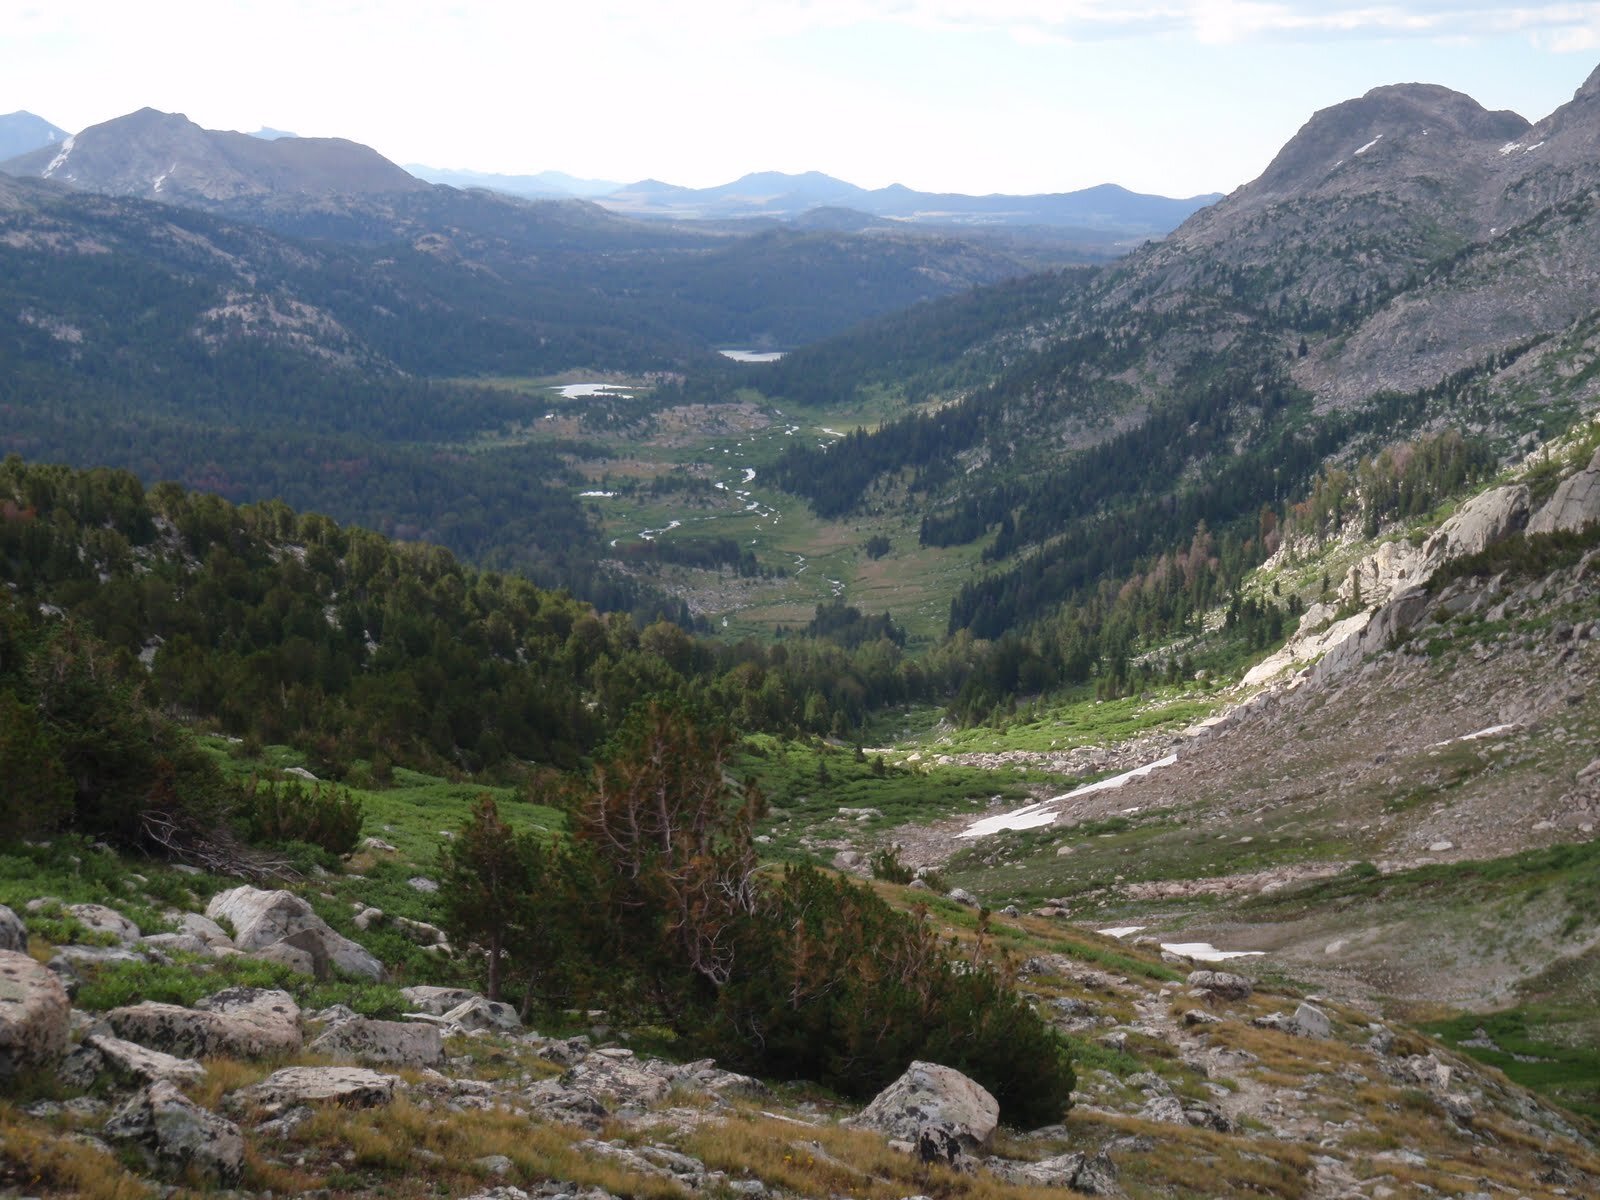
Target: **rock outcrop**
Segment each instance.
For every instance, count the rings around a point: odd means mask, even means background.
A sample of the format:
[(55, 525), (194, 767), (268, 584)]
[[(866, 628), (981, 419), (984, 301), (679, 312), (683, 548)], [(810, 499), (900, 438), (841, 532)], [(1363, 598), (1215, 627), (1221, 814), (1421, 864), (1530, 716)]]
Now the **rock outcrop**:
[(96, 904), (76, 904), (67, 907), (66, 912), (93, 932), (113, 936), (120, 945), (132, 946), (141, 939), (141, 931), (135, 923), (109, 907)]
[(374, 1020), (357, 1017), (336, 1022), (311, 1043), (310, 1050), (336, 1057), (350, 1058), (365, 1064), (423, 1067), (439, 1065), (444, 1056), (440, 1029), (430, 1024)]
[(0, 951), (8, 951), (26, 954), (28, 942), (28, 934), (24, 924), (14, 911), (4, 905), (0, 905)]
[(0, 1081), (13, 1077), (21, 1071), (53, 1065), (66, 1053), (70, 1008), (67, 994), (57, 975), (23, 953), (0, 949)]
[(340, 1067), (290, 1067), (275, 1072), (260, 1083), (233, 1093), (229, 1098), (229, 1105), (254, 1109), (272, 1114), (303, 1104), (333, 1103), (344, 1107), (363, 1108), (391, 1103), (400, 1081), (397, 1077), (362, 1068)]
[(222, 1054), (250, 1058), (292, 1053), (301, 1048), (300, 1011), (292, 997), (281, 991), (234, 987), (199, 1001), (194, 1008), (148, 1001), (111, 1010), (105, 1018), (120, 1037), (173, 1054), (194, 1057)]
[(901, 1077), (878, 1094), (865, 1109), (848, 1123), (859, 1127), (875, 1129), (919, 1149), (930, 1140), (940, 1152), (953, 1145), (970, 1153), (988, 1148), (999, 1120), (999, 1105), (992, 1095), (977, 1083), (951, 1067), (915, 1060)]
[(206, 916), (214, 921), (229, 920), (235, 929), (234, 944), (240, 951), (258, 953), (277, 950), (273, 957), (303, 971), (309, 963), (310, 972), (324, 979), (335, 971), (375, 981), (385, 978), (383, 964), (361, 946), (337, 933), (322, 920), (305, 900), (287, 891), (270, 891), (244, 886), (217, 894), (207, 906)]
[(1444, 564), (1479, 552), (1513, 534), (1522, 531), (1529, 522), (1530, 496), (1526, 486), (1514, 485), (1490, 489), (1469, 500), (1418, 547), (1402, 541), (1387, 542), (1352, 568), (1340, 588), (1340, 601), (1380, 607), (1412, 588), (1423, 585)]
[(1600, 450), (1597, 450), (1586, 469), (1570, 477), (1561, 483), (1554, 494), (1528, 522), (1527, 530), (1528, 534), (1546, 534), (1561, 531), (1577, 531), (1594, 522), (1600, 522)]
[(119, 1083), (140, 1086), (162, 1081), (180, 1084), (201, 1081), (205, 1075), (205, 1068), (197, 1061), (178, 1057), (105, 1034), (91, 1033), (68, 1055), (59, 1072), (60, 1078), (71, 1086), (87, 1088), (99, 1077), (108, 1075)]
[(134, 1146), (144, 1153), (163, 1174), (175, 1177), (192, 1171), (225, 1186), (236, 1182), (243, 1168), (244, 1142), (237, 1125), (194, 1104), (170, 1081), (153, 1083), (126, 1101), (107, 1123), (103, 1131), (108, 1139)]
[(401, 988), (401, 993), (413, 1010), (417, 1012), (440, 1016), (477, 997), (478, 993), (468, 989), (422, 985)]
[(1314, 604), (1303, 616), (1298, 630), (1281, 649), (1249, 669), (1242, 681), (1247, 688), (1270, 682), (1290, 670), (1313, 664), (1307, 680), (1317, 684), (1349, 670), (1411, 628), (1428, 605), (1423, 586), (1445, 563), (1477, 553), (1527, 526), (1531, 499), (1525, 485), (1492, 488), (1467, 502), (1419, 547), (1406, 542), (1387, 542), (1352, 568), (1338, 591), (1342, 603), (1367, 606), (1361, 611), (1339, 620), (1334, 607)]

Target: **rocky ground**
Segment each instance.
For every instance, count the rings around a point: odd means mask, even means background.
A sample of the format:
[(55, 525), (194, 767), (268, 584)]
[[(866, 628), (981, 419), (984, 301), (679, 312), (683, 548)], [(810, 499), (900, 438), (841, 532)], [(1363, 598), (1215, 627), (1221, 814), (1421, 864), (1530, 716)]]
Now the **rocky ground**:
[[(997, 929), (1021, 958), (1017, 984), (1078, 1045), (1079, 1089), (1063, 1123), (1031, 1131), (1000, 1129), (994, 1100), (969, 1080), (936, 1064), (916, 1064), (865, 1110), (801, 1085), (772, 1084), (721, 1070), (712, 1061), (678, 1062), (634, 1049), (626, 1032), (597, 1027), (577, 1036), (546, 1036), (524, 1027), (513, 1010), (457, 988), (407, 987), (401, 1020), (370, 1020), (339, 1004), (308, 1012), (285, 990), (229, 986), (186, 1006), (141, 1001), (94, 1013), (70, 1006), (67, 986), (117, 965), (75, 960), (34, 939), (28, 950), (0, 950), (0, 1058), (11, 1095), (0, 1103), (0, 1195), (141, 1196), (220, 1190), (233, 1195), (552, 1197), (865, 1197), (1038, 1198), (1064, 1188), (1095, 1195), (1381, 1200), (1397, 1196), (1570, 1197), (1600, 1194), (1600, 1154), (1571, 1119), (1496, 1075), (1409, 1032), (1337, 1003), (1257, 988), (1245, 979), (1074, 932), (1058, 921), (1022, 917)], [(298, 911), (287, 894), (241, 889), (217, 899), (244, 916)], [(118, 925), (120, 951), (136, 958), (179, 954), (205, 974), (201, 956)], [(332, 933), (301, 917), (287, 938), (321, 946)], [(27, 935), (24, 922), (0, 909), (11, 946)], [(233, 957), (218, 941), (211, 963)]]

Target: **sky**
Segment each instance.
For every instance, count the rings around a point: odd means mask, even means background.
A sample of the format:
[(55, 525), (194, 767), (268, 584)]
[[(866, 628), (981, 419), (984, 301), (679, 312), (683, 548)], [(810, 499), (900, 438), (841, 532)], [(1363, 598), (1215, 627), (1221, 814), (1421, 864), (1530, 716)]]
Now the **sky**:
[(445, 0), (0, 0), (0, 113), (24, 108), (72, 132), (145, 106), (182, 113), (208, 128), (253, 130), (263, 126), (366, 143), (397, 162), (505, 173), (552, 171), (621, 182), (650, 178), (704, 188), (755, 170), (821, 171), (869, 188), (898, 182), (923, 191), (1032, 193), (1068, 191), (1105, 182), (1169, 196), (1229, 191), (1255, 177), (1313, 112), (1389, 82), (1437, 82), (1535, 121), (1569, 99), (1600, 61), (1600, 2), (1527, 4), (1440, 0)]

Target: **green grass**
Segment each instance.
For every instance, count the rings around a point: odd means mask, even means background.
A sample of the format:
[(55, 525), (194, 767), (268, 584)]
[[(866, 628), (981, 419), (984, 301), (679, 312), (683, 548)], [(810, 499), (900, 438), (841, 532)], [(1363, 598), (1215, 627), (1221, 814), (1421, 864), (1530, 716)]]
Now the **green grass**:
[[(887, 765), (881, 775), (875, 773), (871, 756), (857, 762), (853, 751), (825, 743), (809, 744), (763, 735), (747, 737), (733, 770), (741, 777), (754, 777), (767, 798), (771, 811), (758, 830), (773, 839), (763, 852), (778, 859), (792, 855), (802, 834), (835, 834), (850, 830), (874, 835), (910, 822), (928, 822), (959, 812), (970, 813), (996, 798), (1020, 804), (1030, 799), (1029, 786), (1052, 782), (1046, 774), (1036, 771), (1002, 774), (974, 767), (926, 765)], [(838, 815), (841, 808), (877, 810), (864, 819)]]
[[(558, 808), (530, 801), (515, 788), (470, 782), (455, 782), (404, 768), (395, 768), (390, 787), (352, 787), (348, 789), (362, 804), (364, 815), (362, 834), (393, 844), (401, 857), (419, 864), (432, 864), (445, 833), (452, 833), (465, 823), (480, 795), (493, 797), (504, 820), (518, 830), (563, 831), (566, 817)], [(305, 756), (289, 746), (266, 746), (257, 757), (242, 757), (238, 744), (221, 737), (208, 736), (200, 739), (227, 773), (236, 778), (309, 765)]]
[(1562, 896), (1576, 913), (1600, 925), (1600, 842), (1593, 841), (1532, 850), (1493, 859), (1430, 864), (1385, 875), (1357, 868), (1279, 896), (1255, 898), (1242, 902), (1245, 912), (1273, 912), (1279, 920), (1292, 920), (1336, 904), (1359, 900), (1396, 904), (1447, 900), (1455, 906), (1551, 893)]
[(1214, 713), (1220, 702), (1192, 687), (1186, 689), (1170, 688), (1153, 689), (1148, 696), (1098, 702), (1086, 689), (1059, 699), (1040, 703), (1034, 709), (1008, 721), (1000, 728), (977, 726), (944, 734), (936, 739), (939, 753), (999, 752), (1008, 750), (1047, 751), (1108, 744), (1125, 740), (1160, 729), (1182, 729)]
[(110, 851), (94, 848), (88, 839), (62, 836), (45, 845), (14, 844), (0, 853), (0, 902), (21, 914), (31, 931), (56, 944), (102, 942), (58, 906), (35, 914), (22, 913), (28, 901), (51, 896), (63, 906), (82, 903), (100, 904), (118, 910), (147, 934), (164, 931), (169, 927), (162, 913), (169, 908), (187, 909), (229, 884), (201, 876), (189, 876), (150, 859), (125, 860)]
[[(1600, 1121), (1600, 1046), (1566, 1044), (1550, 1036), (1549, 1031), (1564, 1024), (1573, 1014), (1540, 1006), (1526, 1006), (1489, 1015), (1466, 1014), (1448, 1020), (1424, 1024), (1422, 1028), (1466, 1054), (1503, 1071), (1508, 1078), (1550, 1098), (1593, 1121)], [(1480, 1040), (1483, 1034), (1499, 1048), (1460, 1044)], [(1585, 1015), (1592, 1024), (1595, 1015), (1591, 1010)]]

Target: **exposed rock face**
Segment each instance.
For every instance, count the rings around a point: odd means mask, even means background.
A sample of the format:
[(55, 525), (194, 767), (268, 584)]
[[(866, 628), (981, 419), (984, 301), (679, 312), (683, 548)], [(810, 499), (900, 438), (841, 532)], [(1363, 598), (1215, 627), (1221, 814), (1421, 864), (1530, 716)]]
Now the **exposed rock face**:
[[(207, 907), (206, 916), (214, 921), (227, 918), (235, 929), (234, 945), (244, 952), (261, 951), (279, 944), (307, 956), (319, 978), (334, 970), (376, 981), (385, 978), (384, 966), (362, 947), (331, 929), (303, 899), (287, 891), (270, 891), (244, 886), (215, 895)], [(296, 956), (286, 960), (297, 967), (306, 960)]]
[(1530, 500), (1527, 488), (1518, 484), (1489, 490), (1468, 501), (1418, 548), (1403, 542), (1388, 542), (1350, 571), (1339, 592), (1342, 601), (1358, 600), (1367, 606), (1381, 606), (1411, 588), (1422, 585), (1445, 563), (1477, 553), (1510, 535), (1521, 531), (1528, 523)]
[(1562, 482), (1552, 497), (1529, 521), (1527, 529), (1528, 534), (1543, 534), (1561, 531), (1577, 531), (1589, 524), (1600, 520), (1600, 450), (1597, 450), (1586, 469)]
[(274, 1113), (302, 1104), (333, 1103), (346, 1107), (371, 1107), (390, 1103), (400, 1082), (397, 1077), (362, 1068), (338, 1067), (293, 1067), (277, 1071), (260, 1083), (233, 1093), (228, 1104), (250, 1107)]
[(352, 1058), (365, 1064), (397, 1065), (419, 1067), (438, 1065), (444, 1058), (440, 1029), (428, 1024), (371, 1020), (357, 1017), (336, 1023), (312, 1042), (310, 1048), (321, 1053)]
[(994, 1097), (974, 1081), (954, 1069), (922, 1061), (914, 1061), (900, 1078), (883, 1090), (849, 1124), (878, 1130), (892, 1137), (917, 1145), (927, 1130), (955, 1142), (968, 1152), (988, 1147), (999, 1120), (999, 1106)]
[(66, 1052), (70, 1007), (66, 991), (56, 975), (23, 953), (0, 949), (0, 1082), (26, 1069), (49, 1066), (59, 1060)]
[(250, 1058), (297, 1052), (302, 1043), (298, 1005), (286, 992), (235, 987), (199, 1001), (194, 1009), (149, 1001), (112, 1010), (106, 1018), (120, 1037), (171, 1053), (193, 1057), (221, 1054)]
[(68, 1056), (58, 1073), (65, 1083), (86, 1088), (100, 1075), (109, 1074), (122, 1082), (140, 1086), (164, 1080), (178, 1084), (201, 1081), (205, 1075), (205, 1068), (197, 1061), (177, 1057), (104, 1034), (89, 1034)]
[(1422, 587), (1445, 563), (1480, 552), (1500, 540), (1521, 532), (1528, 523), (1530, 504), (1528, 488), (1518, 485), (1491, 489), (1470, 500), (1419, 547), (1403, 542), (1387, 542), (1352, 568), (1340, 588), (1340, 600), (1370, 606), (1368, 610), (1334, 622), (1335, 610), (1325, 605), (1314, 605), (1302, 618), (1299, 631), (1280, 650), (1257, 664), (1242, 679), (1246, 687), (1263, 684), (1302, 664), (1314, 662), (1308, 678), (1317, 683), (1337, 676), (1390, 644), (1395, 637), (1409, 629), (1426, 608), (1428, 599)]
[(133, 1144), (146, 1153), (164, 1173), (175, 1176), (192, 1169), (225, 1186), (236, 1182), (243, 1168), (244, 1142), (237, 1125), (194, 1104), (169, 1081), (155, 1082), (128, 1100), (107, 1123), (103, 1132), (111, 1140)]
[(24, 924), (14, 911), (4, 905), (0, 905), (0, 951), (26, 953), (28, 941), (28, 934)]

